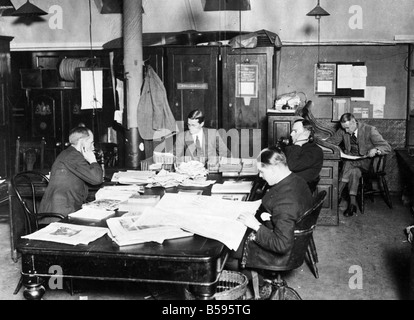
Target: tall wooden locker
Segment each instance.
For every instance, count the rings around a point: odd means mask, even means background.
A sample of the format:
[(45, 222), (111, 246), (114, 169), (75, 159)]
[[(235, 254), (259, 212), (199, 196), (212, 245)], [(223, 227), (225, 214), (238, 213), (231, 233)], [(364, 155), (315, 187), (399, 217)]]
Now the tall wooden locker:
[[(9, 85), (11, 80), (10, 75), (11, 71), (10, 48), (10, 41), (14, 38), (10, 37), (0, 36), (0, 176), (0, 180), (10, 179), (12, 173), (11, 166), (12, 162), (10, 148), (10, 112), (8, 98)], [(7, 183), (2, 183), (0, 186), (0, 203), (7, 200), (8, 196), (8, 188)]]
[(223, 73), (223, 84), (222, 88), (223, 104), (222, 112), (223, 122), (223, 126), (225, 130), (236, 129), (240, 135), (240, 157), (253, 157), (257, 156), (261, 149), (267, 145), (267, 124), (266, 115), (267, 109), (271, 108), (274, 100), (274, 65), (273, 61), (274, 57), (274, 47), (261, 47), (249, 49), (232, 49), (228, 47), (223, 47), (223, 59), (222, 63)]
[(167, 56), (168, 72), (167, 86), (168, 98), (170, 106), (176, 120), (181, 120), (186, 122), (188, 113), (194, 109), (201, 109), (206, 115), (205, 126), (212, 128), (219, 128), (221, 125), (219, 118), (219, 93), (218, 89), (219, 83), (219, 69), (220, 47), (213, 46), (205, 47), (183, 47), (166, 47)]

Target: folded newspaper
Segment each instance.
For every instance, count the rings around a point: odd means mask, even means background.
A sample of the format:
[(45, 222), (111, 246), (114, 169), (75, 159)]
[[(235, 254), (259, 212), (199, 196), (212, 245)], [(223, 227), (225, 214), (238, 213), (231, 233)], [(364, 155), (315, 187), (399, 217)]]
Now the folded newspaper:
[(25, 239), (45, 241), (61, 243), (72, 245), (80, 245), (78, 244), (86, 245), (94, 241), (108, 233), (108, 229), (106, 228), (85, 226), (79, 225), (62, 223), (58, 222), (53, 222), (45, 227), (33, 233), (21, 237)]
[(156, 242), (161, 244), (166, 240), (192, 236), (194, 233), (187, 232), (178, 227), (157, 225), (144, 225), (140, 224), (138, 218), (133, 216), (127, 217), (112, 218), (107, 220), (107, 224), (110, 231), (109, 235), (118, 246), (121, 246), (137, 244), (148, 242)]

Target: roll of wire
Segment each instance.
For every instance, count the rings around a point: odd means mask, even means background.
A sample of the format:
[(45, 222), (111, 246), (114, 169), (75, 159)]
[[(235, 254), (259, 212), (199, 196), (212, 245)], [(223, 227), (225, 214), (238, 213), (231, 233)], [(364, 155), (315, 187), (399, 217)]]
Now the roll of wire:
[(62, 79), (66, 81), (75, 81), (75, 73), (77, 68), (87, 68), (96, 67), (96, 60), (92, 58), (63, 58), (59, 66), (59, 74)]

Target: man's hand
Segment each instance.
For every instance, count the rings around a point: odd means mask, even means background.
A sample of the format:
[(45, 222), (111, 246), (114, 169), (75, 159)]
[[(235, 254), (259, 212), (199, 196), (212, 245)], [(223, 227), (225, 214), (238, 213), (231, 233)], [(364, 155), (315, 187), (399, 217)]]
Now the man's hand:
[(241, 213), (239, 217), (236, 219), (246, 225), (248, 227), (254, 230), (254, 231), (258, 231), (261, 225), (259, 221), (250, 213)]
[(84, 147), (82, 147), (81, 152), (87, 162), (90, 164), (97, 162), (95, 154), (92, 150), (88, 149), (87, 149)]
[(379, 155), (379, 150), (376, 148), (372, 148), (374, 149), (369, 150), (366, 156), (370, 158), (371, 158), (377, 155), (378, 153)]

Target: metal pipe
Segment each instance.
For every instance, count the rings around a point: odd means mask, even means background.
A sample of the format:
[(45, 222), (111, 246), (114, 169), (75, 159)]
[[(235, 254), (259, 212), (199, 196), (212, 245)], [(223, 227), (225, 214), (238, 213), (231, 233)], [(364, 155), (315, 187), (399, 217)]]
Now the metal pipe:
[(143, 158), (143, 149), (139, 147), (144, 143), (139, 135), (138, 126), (138, 112), (137, 112), (143, 80), (143, 61), (142, 32), (143, 28), (142, 23), (142, 0), (123, 0), (123, 26), (124, 64), (125, 78), (127, 79), (126, 88), (126, 102), (127, 122), (128, 130), (126, 136), (126, 166), (132, 168), (138, 168), (139, 161)]

